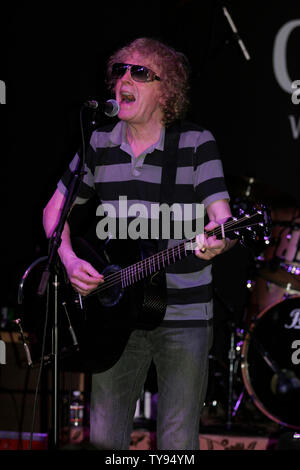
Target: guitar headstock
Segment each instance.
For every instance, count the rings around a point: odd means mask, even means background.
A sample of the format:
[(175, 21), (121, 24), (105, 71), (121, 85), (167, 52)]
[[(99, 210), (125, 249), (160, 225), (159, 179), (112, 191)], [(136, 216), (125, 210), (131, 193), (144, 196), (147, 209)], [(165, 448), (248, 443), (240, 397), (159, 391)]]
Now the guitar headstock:
[(242, 244), (246, 246), (261, 242), (268, 245), (271, 231), (271, 217), (269, 208), (262, 204), (256, 204), (249, 208), (245, 209), (237, 208), (233, 214), (232, 225), (228, 238), (239, 238)]

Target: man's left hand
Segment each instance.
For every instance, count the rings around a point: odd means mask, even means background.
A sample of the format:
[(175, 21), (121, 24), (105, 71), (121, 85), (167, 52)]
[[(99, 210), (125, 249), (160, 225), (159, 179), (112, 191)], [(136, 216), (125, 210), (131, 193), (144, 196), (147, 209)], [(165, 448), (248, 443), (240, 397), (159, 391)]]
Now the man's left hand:
[(209, 260), (222, 253), (227, 249), (228, 243), (226, 238), (222, 239), (217, 239), (215, 235), (207, 237), (205, 233), (221, 225), (214, 221), (210, 221), (205, 227), (205, 232), (202, 234), (196, 236), (196, 240), (197, 246), (195, 250), (195, 255), (199, 258)]

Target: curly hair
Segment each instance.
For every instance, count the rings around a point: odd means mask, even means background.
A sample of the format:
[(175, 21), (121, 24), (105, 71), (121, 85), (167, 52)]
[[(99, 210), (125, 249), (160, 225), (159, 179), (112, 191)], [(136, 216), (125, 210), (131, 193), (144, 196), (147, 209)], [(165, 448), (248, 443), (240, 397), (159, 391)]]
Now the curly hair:
[(178, 119), (183, 119), (186, 113), (189, 103), (189, 99), (188, 95), (189, 89), (189, 76), (190, 68), (186, 56), (182, 53), (156, 39), (148, 38), (138, 38), (114, 53), (109, 59), (107, 65), (107, 75), (106, 82), (111, 92), (114, 88), (116, 80), (111, 77), (112, 65), (115, 63), (124, 61), (125, 57), (137, 53), (143, 57), (148, 58), (156, 65), (160, 68), (160, 81), (162, 101), (161, 108), (163, 115), (163, 125), (168, 126)]

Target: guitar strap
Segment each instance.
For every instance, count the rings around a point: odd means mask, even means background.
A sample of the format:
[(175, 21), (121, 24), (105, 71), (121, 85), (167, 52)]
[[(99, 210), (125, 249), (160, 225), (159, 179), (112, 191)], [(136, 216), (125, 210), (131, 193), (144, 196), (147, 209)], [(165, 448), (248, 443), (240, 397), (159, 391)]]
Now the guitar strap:
[[(131, 310), (132, 325), (134, 325), (134, 329), (152, 329), (159, 325), (163, 319), (165, 314), (167, 299), (167, 295), (166, 276), (164, 270), (161, 270), (157, 287), (152, 288), (151, 286), (144, 290), (144, 301), (142, 311), (133, 307)], [(164, 204), (172, 205), (174, 201), (177, 165), (178, 161), (178, 149), (180, 134), (180, 123), (178, 121), (170, 127), (166, 129), (164, 150), (159, 203)], [(162, 239), (163, 220), (161, 210), (159, 213), (159, 229), (160, 237), (156, 244), (155, 251), (161, 251), (167, 248), (168, 244), (168, 239)], [(141, 247), (145, 247), (150, 240), (141, 240)], [(170, 231), (172, 234), (172, 222), (170, 219)], [(134, 307), (134, 298), (131, 304)], [(152, 239), (149, 244), (153, 243)]]
[(165, 139), (164, 154), (164, 161), (162, 171), (161, 189), (160, 202), (163, 203), (163, 202), (171, 204), (173, 203), (174, 195), (174, 190), (176, 178), (176, 174), (178, 157), (178, 149), (180, 134), (180, 123), (176, 121), (171, 127), (166, 129)]
[[(178, 149), (180, 134), (180, 122), (176, 121), (173, 125), (166, 129), (164, 151), (160, 193), (160, 204), (166, 203), (171, 206), (174, 202), (175, 187), (178, 159)], [(160, 237), (159, 244), (159, 251), (167, 247), (168, 240), (164, 240)], [(162, 234), (162, 215), (160, 211), (160, 234)]]

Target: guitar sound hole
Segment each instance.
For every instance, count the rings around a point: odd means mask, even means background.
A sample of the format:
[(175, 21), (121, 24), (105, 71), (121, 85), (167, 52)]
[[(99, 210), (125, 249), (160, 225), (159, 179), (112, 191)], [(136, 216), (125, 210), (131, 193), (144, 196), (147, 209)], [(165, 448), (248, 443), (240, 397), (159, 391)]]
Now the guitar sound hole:
[(124, 293), (124, 288), (122, 288), (120, 280), (117, 279), (117, 275), (114, 276), (114, 274), (119, 272), (122, 269), (116, 265), (108, 265), (102, 272), (105, 279), (104, 283), (105, 289), (104, 289), (97, 293), (100, 304), (106, 307), (111, 307), (117, 305), (121, 299)]

